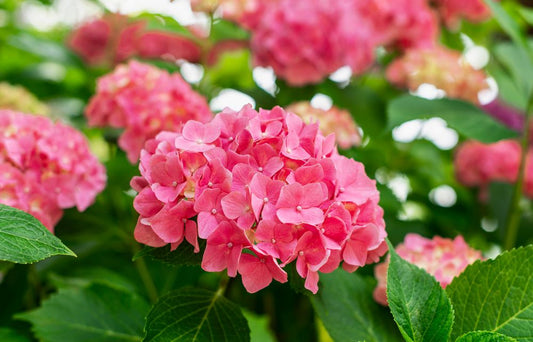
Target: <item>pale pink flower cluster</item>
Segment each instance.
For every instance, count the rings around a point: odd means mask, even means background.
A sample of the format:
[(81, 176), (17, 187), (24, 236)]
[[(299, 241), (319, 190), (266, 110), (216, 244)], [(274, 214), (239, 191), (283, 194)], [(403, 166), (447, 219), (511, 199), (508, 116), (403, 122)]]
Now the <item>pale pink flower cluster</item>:
[[(518, 141), (512, 140), (503, 140), (498, 142), (490, 144), (486, 144), (476, 141), (468, 141), (462, 144), (456, 151), (454, 162), (456, 177), (463, 184), (467, 186), (480, 186), (480, 197), (483, 201), (488, 199), (488, 187), (491, 182), (501, 182), (514, 183), (517, 178), (519, 170), (522, 149)], [(524, 191), (527, 196), (533, 198), (533, 150), (529, 149), (526, 156), (526, 164), (524, 178)]]
[(269, 6), (279, 0), (191, 0), (191, 7), (193, 11), (212, 12), (219, 10), (224, 18), (235, 22), (248, 29), (253, 29), (259, 21), (263, 11)]
[(105, 169), (90, 152), (85, 138), (81, 133), (70, 127), (59, 123), (54, 123), (48, 118), (6, 110), (0, 110), (0, 203), (26, 211), (37, 218), (51, 231), (62, 215), (62, 209), (76, 206), (79, 211), (85, 210), (94, 200), (97, 194), (104, 189), (106, 180)]
[(277, 76), (286, 80), (289, 84), (297, 86), (312, 83), (318, 83), (328, 75), (340, 68), (347, 65), (351, 67), (354, 73), (359, 73), (367, 69), (373, 63), (374, 57), (373, 51), (380, 39), (373, 29), (372, 19), (366, 16), (363, 10), (366, 5), (359, 1), (353, 0), (338, 1), (320, 0), (279, 0), (263, 10), (258, 22), (253, 26), (251, 45), (255, 65), (272, 67)]
[(207, 240), (201, 267), (206, 271), (217, 272), (226, 269), (229, 276), (233, 277), (240, 272), (245, 288), (250, 292), (255, 292), (267, 286), (274, 279), (285, 283), (288, 274), (281, 268), (295, 260), (297, 273), (305, 279), (305, 287), (314, 293), (318, 290), (319, 272), (332, 272), (343, 262), (343, 268), (351, 272), (367, 263), (376, 262), (386, 250), (383, 211), (378, 205), (379, 195), (374, 181), (367, 177), (362, 164), (337, 154), (334, 135), (324, 136), (319, 133), (317, 124), (306, 124), (297, 116), (278, 107), (271, 110), (255, 110), (246, 105), (240, 112), (225, 109), (210, 122), (205, 124), (191, 120), (186, 123), (181, 133), (162, 132), (153, 140), (148, 141), (141, 154), (140, 167), (141, 177), (133, 178), (131, 185), (138, 193), (134, 201), (134, 207), (140, 215), (134, 234), (137, 241), (153, 247), (160, 247), (170, 243), (173, 250), (186, 240), (199, 252), (197, 237)]
[(327, 110), (312, 107), (310, 103), (306, 101), (303, 101), (292, 104), (286, 109), (302, 118), (306, 124), (318, 122), (320, 131), (324, 136), (335, 132), (336, 141), (337, 145), (345, 150), (361, 144), (361, 135), (350, 113), (347, 111), (334, 106)]
[[(483, 259), (480, 252), (469, 247), (464, 240), (462, 236), (457, 236), (454, 240), (437, 236), (429, 239), (413, 233), (406, 235), (404, 242), (400, 244), (396, 247), (396, 251), (401, 258), (423, 269), (430, 274), (433, 275), (444, 289), (452, 280), (464, 271), (467, 266), (478, 260)], [(374, 270), (378, 283), (373, 294), (376, 301), (383, 305), (388, 305), (386, 294), (387, 274), (389, 263), (389, 258), (386, 261), (376, 266)]]
[(206, 101), (202, 96), (192, 90), (190, 86), (176, 73), (172, 74), (147, 64), (132, 61), (127, 64), (118, 66), (112, 73), (104, 76), (98, 80), (96, 93), (91, 99), (85, 113), (91, 126), (111, 126), (125, 129), (118, 142), (119, 146), (127, 152), (128, 159), (134, 163), (138, 160), (140, 151), (147, 140), (156, 136), (160, 131), (167, 130), (178, 131), (187, 120), (195, 120), (205, 122), (210, 120), (212, 116)]
[(476, 70), (463, 59), (460, 52), (442, 47), (436, 47), (432, 49), (413, 49), (409, 50), (401, 57), (392, 62), (387, 69), (386, 76), (391, 83), (416, 91), (421, 84), (432, 84), (437, 88), (445, 91), (447, 97), (462, 99), (473, 103), (478, 104), (478, 95), (480, 91), (488, 88), (487, 80), (487, 75), (481, 70)]

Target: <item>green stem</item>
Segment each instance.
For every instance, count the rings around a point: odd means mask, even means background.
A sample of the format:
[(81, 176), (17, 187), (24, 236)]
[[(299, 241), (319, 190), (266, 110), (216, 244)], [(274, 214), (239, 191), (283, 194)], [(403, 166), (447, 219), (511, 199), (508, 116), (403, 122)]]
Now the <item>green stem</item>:
[[(151, 303), (154, 304), (157, 302), (159, 295), (150, 273), (143, 258), (139, 258), (134, 261), (134, 264), (137, 270), (145, 288)], [(134, 248), (135, 254), (140, 249)]]
[(216, 292), (215, 298), (216, 297), (223, 296), (228, 286), (230, 279), (226, 273), (222, 273), (222, 274), (221, 278), (219, 282), (219, 286)]
[(505, 234), (503, 247), (506, 250), (513, 248), (516, 242), (521, 216), (520, 204), (520, 200), (522, 196), (525, 172), (526, 161), (527, 157), (529, 141), (529, 131), (531, 112), (533, 105), (533, 93), (529, 99), (526, 110), (526, 118), (523, 130), (523, 134), (521, 144), (521, 157), (518, 177), (514, 187), (512, 199), (506, 224)]

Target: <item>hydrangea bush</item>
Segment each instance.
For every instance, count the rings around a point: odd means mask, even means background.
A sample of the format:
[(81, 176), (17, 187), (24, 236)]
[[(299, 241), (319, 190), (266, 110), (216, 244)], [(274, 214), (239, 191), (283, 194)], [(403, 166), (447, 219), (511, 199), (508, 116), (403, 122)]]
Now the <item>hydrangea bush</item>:
[[(529, 43), (533, 13), (519, 1), (471, 0), (200, 0), (142, 3), (158, 13), (140, 13), (133, 2), (100, 3), (8, 0), (0, 4), (0, 341), (309, 341), (314, 342), (343, 341), (531, 341), (533, 232), (531, 133), (533, 49)], [(69, 6), (66, 19), (59, 14)]]

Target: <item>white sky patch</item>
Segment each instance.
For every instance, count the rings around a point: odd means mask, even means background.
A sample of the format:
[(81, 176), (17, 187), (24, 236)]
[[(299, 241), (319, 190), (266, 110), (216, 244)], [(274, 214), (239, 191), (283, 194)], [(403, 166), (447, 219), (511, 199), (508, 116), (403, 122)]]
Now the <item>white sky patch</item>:
[(324, 110), (326, 111), (330, 109), (333, 105), (333, 100), (328, 96), (324, 94), (318, 93), (313, 96), (313, 97), (310, 101), (311, 106), (315, 108)]
[(102, 8), (88, 0), (55, 0), (50, 7), (35, 1), (30, 0), (22, 3), (17, 12), (17, 22), (19, 25), (32, 27), (41, 31), (48, 31), (59, 25), (74, 26), (79, 24), (87, 20), (98, 17), (103, 13)]
[(253, 79), (258, 86), (270, 94), (274, 96), (278, 90), (276, 83), (276, 77), (271, 67), (255, 67), (253, 70)]
[(481, 105), (485, 105), (493, 101), (497, 98), (499, 91), (499, 89), (497, 83), (494, 78), (490, 77), (489, 76), (486, 80), (489, 87), (488, 89), (481, 90), (478, 94), (478, 99)]
[(204, 69), (202, 65), (198, 64), (191, 63), (184, 61), (181, 65), (180, 71), (183, 78), (189, 83), (193, 84), (197, 84), (200, 82), (204, 75)]
[(405, 202), (409, 193), (411, 190), (409, 179), (404, 175), (400, 174), (395, 176), (387, 182), (387, 185), (398, 199), (402, 202)]
[(481, 220), (480, 224), (482, 229), (487, 232), (493, 232), (497, 230), (498, 226), (498, 221), (494, 218), (483, 217)]
[(352, 71), (350, 67), (348, 66), (343, 66), (331, 74), (329, 77), (332, 81), (339, 83), (349, 83), (352, 76)]
[(210, 109), (216, 112), (220, 111), (227, 107), (233, 110), (237, 111), (241, 109), (245, 104), (250, 104), (255, 108), (255, 102), (253, 98), (243, 93), (233, 89), (224, 89), (215, 97), (210, 101)]
[(392, 134), (395, 141), (406, 143), (413, 141), (417, 138), (422, 128), (424, 120), (412, 120), (407, 122), (406, 122), (397, 127), (393, 129)]
[(457, 145), (459, 137), (456, 131), (448, 127), (446, 123), (443, 119), (439, 118), (431, 118), (424, 123), (421, 133), (421, 137), (426, 139), (432, 142), (439, 148), (443, 150), (447, 150), (451, 149)]
[(442, 98), (446, 96), (446, 92), (445, 91), (438, 88), (432, 84), (424, 83), (418, 87), (416, 91), (415, 91), (411, 93), (415, 95), (423, 98), (432, 100), (433, 99), (438, 99)]
[(429, 194), (429, 198), (433, 203), (442, 207), (451, 207), (456, 204), (457, 199), (457, 195), (454, 189), (447, 185), (441, 185), (431, 190)]

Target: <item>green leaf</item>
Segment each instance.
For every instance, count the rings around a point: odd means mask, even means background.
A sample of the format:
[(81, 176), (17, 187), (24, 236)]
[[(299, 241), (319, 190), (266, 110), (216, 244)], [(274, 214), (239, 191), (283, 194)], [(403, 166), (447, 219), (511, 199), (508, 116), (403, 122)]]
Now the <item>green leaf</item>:
[(455, 308), (456, 318), (451, 337), (455, 338), (469, 331), (482, 330), (498, 332), (514, 338), (519, 341), (532, 341), (533, 331), (533, 244), (529, 246), (503, 253), (495, 259), (482, 262), (477, 262), (470, 266), (447, 287), (446, 291)]
[(160, 261), (173, 266), (188, 265), (200, 265), (202, 260), (203, 253), (201, 252), (205, 246), (205, 240), (200, 240), (199, 243), (200, 249), (200, 253), (194, 253), (194, 248), (189, 243), (182, 243), (178, 248), (173, 251), (170, 250), (170, 245), (157, 248), (146, 246), (134, 256), (133, 261), (141, 257), (148, 256), (153, 259)]
[(512, 77), (514, 83), (519, 91), (518, 95), (520, 95), (521, 103), (523, 103), (522, 110), (527, 104), (527, 99), (533, 88), (533, 65), (530, 59), (530, 57), (525, 50), (510, 42), (504, 42), (494, 46), (493, 51), (496, 58), (507, 70)]
[(485, 2), (489, 7), (493, 15), (501, 27), (507, 35), (509, 35), (514, 42), (526, 50), (528, 50), (527, 42), (524, 36), (520, 30), (518, 23), (514, 20), (512, 16), (507, 13), (500, 4), (492, 0), (485, 0)]
[(144, 318), (150, 307), (145, 300), (131, 293), (126, 292), (100, 284), (93, 284), (89, 287), (78, 289), (61, 289), (44, 302), (41, 307), (33, 311), (16, 315), (16, 318), (31, 322), (36, 335), (42, 342), (73, 341), (103, 341), (107, 342), (130, 341), (141, 341)]
[(5, 342), (30, 342), (29, 338), (10, 328), (4, 327), (0, 327), (0, 341)]
[(526, 7), (521, 7), (519, 10), (520, 13), (524, 19), (529, 25), (533, 25), (533, 9), (530, 9)]
[(329, 274), (321, 274), (320, 279), (321, 285), (317, 296), (310, 297), (316, 312), (328, 332), (335, 341), (359, 341), (376, 342), (401, 341), (401, 337), (395, 329), (391, 329), (394, 323), (390, 314), (386, 308), (373, 301), (372, 292), (375, 286), (375, 281), (356, 274), (347, 273), (343, 270), (338, 270)]
[(247, 322), (238, 306), (223, 297), (221, 291), (214, 292), (201, 289), (186, 288), (174, 291), (160, 298), (147, 316), (145, 329), (146, 335), (143, 341), (147, 342), (158, 341), (164, 342), (171, 341), (177, 342), (184, 341), (226, 341), (231, 342), (250, 341), (250, 332)]
[(517, 137), (517, 133), (505, 127), (496, 121), (480, 109), (472, 104), (458, 100), (448, 99), (441, 99), (431, 100), (409, 95), (403, 95), (391, 101), (388, 106), (389, 128), (390, 129), (410, 120), (421, 119), (428, 119), (434, 117), (439, 117), (446, 121), (449, 126), (468, 138), (475, 139), (487, 143), (494, 142), (504, 139)]
[(273, 333), (269, 327), (269, 320), (268, 316), (261, 316), (244, 309), (243, 308), (242, 312), (248, 323), (250, 330), (250, 342), (275, 342), (276, 340)]
[(0, 204), (0, 260), (8, 261), (16, 263), (33, 263), (54, 255), (61, 255), (76, 256), (73, 252), (64, 245), (57, 237), (52, 234), (34, 217), (20, 210), (4, 205)]
[(458, 338), (455, 342), (516, 342), (516, 340), (508, 336), (493, 332), (483, 331), (473, 331), (475, 332), (470, 332), (463, 335)]
[(402, 334), (406, 340), (415, 342), (424, 341), (447, 341), (450, 335), (454, 316), (453, 309), (445, 292), (433, 276), (404, 260), (397, 254), (389, 243), (390, 262), (387, 275), (387, 296), (390, 308), (396, 322)]

